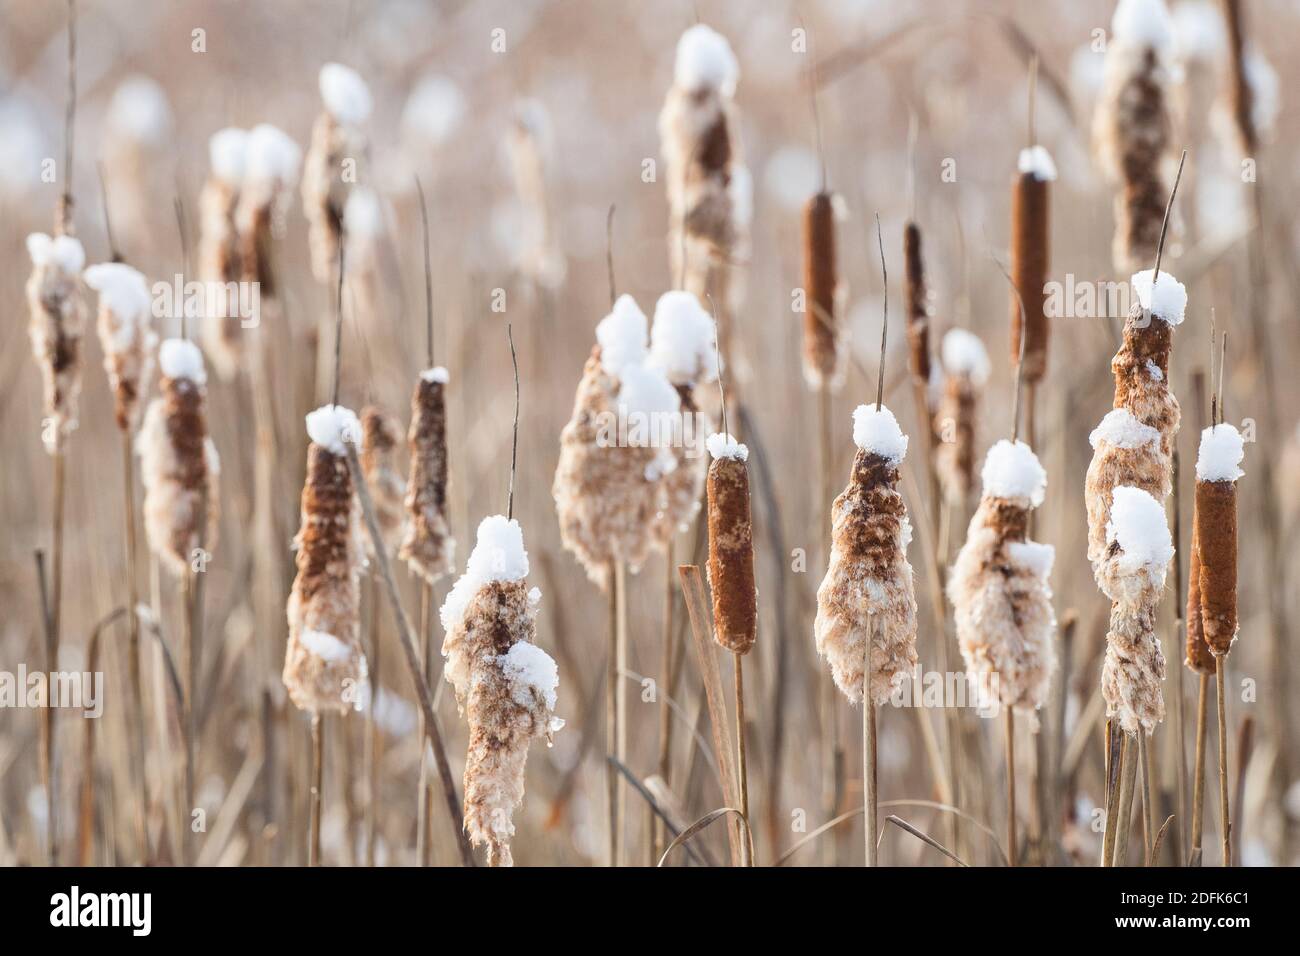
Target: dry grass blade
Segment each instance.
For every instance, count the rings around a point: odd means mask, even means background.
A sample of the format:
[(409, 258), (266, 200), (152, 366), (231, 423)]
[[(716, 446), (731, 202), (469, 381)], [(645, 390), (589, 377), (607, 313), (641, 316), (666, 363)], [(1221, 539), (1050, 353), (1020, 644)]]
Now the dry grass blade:
[(683, 831), (671, 842), (658, 862), (657, 866), (662, 868), (673, 850), (679, 846), (683, 846), (696, 835), (718, 820), (723, 818), (730, 814), (734, 814), (743, 826), (746, 839), (752, 843), (752, 834), (749, 829), (749, 821), (739, 809), (732, 807), (722, 807), (709, 812), (693, 823)]
[[(691, 631), (705, 691), (715, 752), (721, 762), (723, 799), (729, 806), (735, 805), (738, 796), (735, 792), (736, 770), (733, 760), (734, 751), (728, 740), (725, 697), (709, 626), (710, 612), (700, 568), (695, 565), (681, 565), (678, 569), (686, 602)], [(734, 828), (727, 828), (733, 865), (740, 865), (742, 849)]]
[[(674, 838), (679, 837), (684, 831), (673, 819), (671, 815), (663, 808), (645, 784), (624, 764), (612, 754), (608, 754), (606, 758), (610, 765), (619, 772), (632, 787), (645, 801), (658, 820), (662, 821)], [(688, 843), (683, 843), (683, 848), (699, 865), (716, 866), (716, 862), (709, 857), (706, 850), (702, 845), (699, 849)], [(661, 859), (657, 865), (663, 865)]]
[(944, 855), (962, 867), (970, 866), (965, 861), (923, 832), (895, 815), (886, 816), (886, 821), (892, 823), (904, 831), (914, 836), (921, 841)]

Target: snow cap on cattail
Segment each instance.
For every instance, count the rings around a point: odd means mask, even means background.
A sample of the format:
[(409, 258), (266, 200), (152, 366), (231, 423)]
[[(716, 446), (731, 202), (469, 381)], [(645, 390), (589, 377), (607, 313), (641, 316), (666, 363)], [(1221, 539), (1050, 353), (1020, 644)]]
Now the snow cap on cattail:
[(301, 499), (301, 527), (295, 540), (297, 570), (287, 607), (289, 635), (282, 678), (294, 705), (315, 715), (325, 711), (345, 713), (351, 708), (349, 690), (365, 684), (368, 669), (359, 639), (360, 576), (365, 563), (359, 506), (347, 457), (349, 444), (356, 443), (362, 431), (356, 414), (343, 406), (324, 405), (305, 416), (309, 439), (306, 476)]
[(1116, 269), (1131, 271), (1154, 259), (1161, 232), (1171, 170), (1170, 63), (1173, 45), (1172, 21), (1163, 0), (1119, 0), (1112, 22), (1112, 33), (1106, 53), (1104, 86), (1094, 120), (1094, 134), (1103, 168), (1118, 190), (1115, 201), (1116, 223), (1113, 253)]
[(748, 449), (729, 434), (715, 433), (707, 439), (707, 448), (713, 459), (707, 478), (709, 558), (707, 568), (713, 599), (714, 637), (721, 646), (738, 654), (746, 654), (755, 643), (757, 624), (757, 593), (754, 576), (753, 530), (750, 509), (750, 495), (747, 467)]
[(1240, 467), (1244, 454), (1244, 442), (1240, 433), (1231, 424), (1221, 423), (1202, 431), (1196, 467), (1197, 477), (1195, 493), (1195, 536), (1202, 636), (1212, 655), (1223, 656), (1230, 652), (1238, 634), (1237, 593), (1237, 545), (1238, 531), (1236, 481), (1244, 474)]
[(455, 541), (450, 529), (447, 498), (448, 466), (445, 388), (449, 380), (448, 369), (436, 366), (422, 372), (413, 392), (411, 419), (407, 434), (410, 463), (405, 502), (407, 516), (399, 553), (410, 569), (430, 585), (454, 570)]
[(872, 704), (884, 703), (916, 664), (916, 607), (912, 569), (905, 554), (913, 533), (904, 503), (896, 487), (908, 442), (891, 411), (882, 405), (862, 405), (855, 409), (853, 435), (857, 450), (848, 486), (835, 500), (832, 511), (832, 548), (828, 570), (818, 590), (815, 635), (818, 652), (829, 662), (836, 684), (852, 703), (862, 701), (865, 693)]
[(983, 682), (992, 679), (998, 701), (1028, 718), (1031, 726), (1037, 727), (1036, 711), (1045, 704), (1056, 662), (1054, 640), (1056, 627), (1049, 580), (1055, 549), (1027, 538), (1030, 511), (1043, 501), (1047, 475), (1033, 452), (1025, 442), (1000, 440), (989, 451), (982, 471), (983, 495), (948, 581), (948, 595), (954, 606), (959, 645), (968, 671)]
[[(308, 220), (312, 269), (317, 281), (332, 283), (338, 260), (346, 206), (352, 183), (365, 181), (357, 167), (366, 159), (367, 139), (361, 127), (369, 117), (373, 104), (368, 87), (355, 71), (338, 63), (330, 63), (321, 68), (319, 82), (324, 108), (313, 128), (311, 141), (304, 163), (301, 191), (304, 212)], [(350, 166), (355, 175), (344, 178), (345, 166)]]
[(975, 462), (975, 437), (976, 411), (980, 392), (990, 373), (990, 362), (982, 341), (966, 329), (954, 328), (945, 334), (941, 348), (942, 363), (945, 374), (944, 389), (934, 416), (936, 431), (952, 428), (951, 440), (940, 442), (935, 449), (935, 464), (946, 499), (953, 504), (964, 504), (972, 491)]
[(231, 126), (215, 133), (209, 140), (210, 173), (200, 193), (198, 265), (200, 277), (211, 288), (224, 290), (219, 296), (204, 298), (205, 313), (202, 328), (204, 347), (221, 377), (228, 380), (236, 374), (241, 364), (243, 339), (238, 311), (226, 285), (243, 279), (243, 262), (237, 212), (247, 162), (250, 133), (245, 130)]
[(86, 260), (80, 241), (69, 235), (49, 236), (43, 233), (31, 233), (25, 242), (34, 267), (25, 287), (30, 311), (29, 332), (34, 356), (42, 373), (47, 424), (43, 431), (47, 450), (52, 454), (59, 450), (65, 437), (76, 427), (81, 374), (81, 341), (86, 319), (86, 309), (79, 293), (79, 276)]
[(739, 76), (739, 64), (726, 37), (704, 24), (695, 24), (683, 33), (677, 44), (674, 71), (674, 83), (690, 92), (718, 92), (727, 97), (734, 95)]
[(350, 68), (338, 63), (327, 63), (321, 69), (319, 75), (319, 88), (325, 108), (338, 123), (346, 125), (359, 125), (369, 118), (373, 104), (368, 86), (359, 74)]
[(439, 613), (446, 634), (442, 648), (445, 678), (453, 687), (460, 712), (468, 719), (470, 737), (464, 775), (464, 825), (474, 845), (486, 845), (490, 865), (513, 865), (509, 842), (514, 833), (513, 812), (522, 803), (528, 746), (534, 738), (550, 739), (565, 723), (553, 713), (557, 703), (558, 670), (553, 659), (536, 644), (536, 620), (541, 598), (538, 588), (527, 589), (528, 559), (518, 521), (494, 514), (480, 522), (476, 543), (463, 573), (451, 590)]
[(212, 135), (209, 140), (209, 162), (212, 176), (231, 187), (237, 190), (244, 176), (250, 136), (249, 131), (236, 127), (226, 127)]
[(116, 421), (120, 429), (129, 430), (135, 422), (143, 389), (148, 386), (157, 338), (151, 327), (151, 294), (145, 278), (138, 270), (121, 263), (104, 263), (91, 266), (84, 271), (85, 284), (99, 293), (98, 333), (104, 356), (104, 366), (114, 392)]
[(159, 395), (149, 403), (135, 443), (141, 462), (141, 479), (144, 490), (143, 520), (149, 544), (166, 568), (178, 577), (185, 574), (199, 547), (210, 553), (215, 543), (219, 509), (218, 486), (220, 463), (206, 423), (206, 374), (201, 351), (188, 340), (174, 338), (163, 341), (159, 349)]

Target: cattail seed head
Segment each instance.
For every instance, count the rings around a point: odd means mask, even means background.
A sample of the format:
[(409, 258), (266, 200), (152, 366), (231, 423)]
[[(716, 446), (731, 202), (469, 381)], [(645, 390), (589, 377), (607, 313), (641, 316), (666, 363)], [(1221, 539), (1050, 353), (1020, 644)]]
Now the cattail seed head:
[(804, 332), (804, 370), (806, 380), (813, 389), (836, 388), (843, 376), (842, 352), (837, 317), (837, 300), (840, 296), (837, 270), (834, 201), (830, 192), (820, 192), (807, 201), (803, 213), (803, 258), (805, 305)]
[(707, 477), (709, 562), (708, 577), (713, 598), (714, 637), (723, 648), (739, 654), (748, 653), (757, 638), (757, 593), (754, 575), (753, 529), (751, 520), (749, 483), (746, 465), (749, 450), (731, 436), (718, 433), (708, 438), (708, 449), (713, 459)]
[(983, 681), (992, 681), (999, 702), (1027, 718), (1031, 727), (1037, 727), (1036, 712), (1046, 701), (1056, 663), (1055, 638), (1056, 626), (1049, 580), (1055, 549), (1027, 539), (1030, 511), (1042, 501), (1047, 475), (1026, 443), (1000, 441), (990, 450), (983, 469), (983, 495), (948, 581), (948, 595), (954, 606), (959, 645), (969, 673)]
[(295, 706), (315, 714), (331, 711), (344, 714), (351, 708), (351, 693), (367, 680), (367, 666), (360, 642), (360, 580), (364, 559), (359, 507), (348, 462), (346, 444), (357, 440), (361, 429), (354, 413), (338, 406), (326, 406), (307, 415), (308, 431), (312, 440), (308, 447), (307, 472), (301, 499), (301, 526), (296, 539), (296, 573), (287, 607), (289, 635), (282, 678)]
[(151, 296), (143, 275), (131, 267), (117, 263), (103, 263), (86, 268), (84, 275), (85, 283), (99, 293), (98, 333), (104, 356), (104, 366), (114, 393), (116, 422), (120, 430), (130, 431), (136, 423), (143, 389), (147, 388), (152, 370), (154, 352), (157, 347), (157, 336), (151, 328)]
[[(244, 171), (248, 132), (234, 127), (221, 130), (209, 139), (210, 173), (200, 193), (198, 264), (200, 276), (205, 283), (220, 283), (223, 288), (244, 278), (241, 245), (236, 216)], [(203, 330), (205, 350), (223, 379), (229, 379), (237, 372), (242, 354), (242, 341), (238, 314), (228, 295), (213, 302), (205, 301)]]
[(430, 585), (454, 570), (455, 541), (450, 532), (447, 497), (448, 475), (445, 392), (448, 375), (446, 368), (436, 367), (421, 373), (412, 398), (412, 415), (407, 435), (410, 463), (405, 502), (407, 517), (399, 554), (412, 570)]
[[(1019, 297), (1011, 296), (1011, 354), (1013, 364), (1020, 360), (1022, 334), (1024, 341), (1022, 378), (1027, 383), (1038, 383), (1043, 377), (1047, 367), (1048, 321), (1045, 311), (1047, 281), (1050, 259), (1050, 184), (1057, 174), (1051, 157), (1042, 146), (1035, 146), (1021, 151), (1019, 164), (1020, 170), (1013, 184), (1012, 211), (1011, 276)], [(1021, 327), (1020, 301), (1023, 300), (1025, 329)]]
[[(401, 435), (400, 424), (392, 414), (376, 405), (364, 407), (360, 417), (361, 433), (360, 464), (374, 503), (376, 517), (385, 547), (390, 555), (395, 554), (400, 543), (403, 530), (403, 503), (407, 489), (395, 463), (397, 445)], [(366, 540), (367, 553), (372, 556), (373, 543), (367, 535)]]
[(944, 336), (941, 352), (945, 375), (944, 390), (934, 417), (934, 432), (943, 439), (937, 443), (935, 451), (935, 466), (947, 501), (955, 505), (965, 504), (970, 496), (974, 477), (976, 412), (980, 393), (989, 375), (990, 365), (986, 350), (978, 337), (963, 329), (952, 329)]
[(141, 479), (144, 490), (143, 519), (148, 542), (164, 567), (178, 577), (185, 575), (200, 548), (210, 553), (215, 545), (219, 510), (218, 482), (220, 466), (216, 448), (208, 434), (206, 415), (206, 376), (201, 353), (195, 345), (179, 338), (164, 341), (159, 350), (159, 394), (147, 408), (135, 444), (141, 460)]
[(85, 259), (83, 248), (78, 240), (68, 235), (49, 236), (42, 233), (33, 233), (27, 237), (27, 246), (34, 268), (25, 286), (30, 311), (29, 332), (34, 356), (41, 370), (44, 389), (44, 408), (47, 420), (43, 433), (47, 450), (53, 454), (61, 449), (65, 438), (75, 429), (81, 383), (81, 341), (86, 320), (86, 307), (80, 295), (79, 278)]
[(467, 563), (465, 574), (454, 585), (439, 614), (446, 634), (441, 652), (446, 660), (444, 674), (469, 725), (470, 736), (464, 775), (464, 825), (474, 845), (486, 845), (490, 865), (512, 865), (509, 838), (514, 835), (513, 812), (522, 803), (528, 746), (535, 737), (550, 741), (565, 722), (554, 715), (558, 675), (555, 663), (536, 643), (536, 620), (541, 598), (540, 590), (527, 588), (528, 561), (518, 522), (498, 515), (485, 518), (479, 526), (476, 545)]
[[(863, 701), (865, 688), (872, 704), (883, 704), (916, 664), (916, 606), (912, 569), (905, 556), (912, 532), (905, 504), (896, 487), (908, 442), (888, 408), (862, 405), (854, 412), (854, 440), (858, 447), (848, 487), (834, 502), (832, 516), (832, 550), (828, 570), (818, 590), (815, 632), (817, 651), (829, 662), (835, 683), (851, 702)], [(869, 681), (863, 678), (869, 666)]]
[[(367, 150), (367, 140), (361, 128), (371, 114), (372, 102), (368, 86), (357, 73), (341, 64), (329, 63), (322, 67), (319, 78), (320, 89), (325, 108), (316, 121), (304, 165), (301, 191), (304, 211), (308, 221), (313, 275), (321, 283), (332, 283), (338, 265), (339, 247), (350, 184), (361, 180), (357, 165), (364, 160)], [(346, 168), (351, 168), (355, 175), (345, 176)]]
[(1201, 604), (1199, 544), (1196, 529), (1195, 507), (1193, 513), (1193, 527), (1189, 566), (1189, 572), (1186, 614), (1186, 651), (1185, 662), (1188, 668), (1197, 673), (1211, 675), (1215, 674), (1215, 661), (1209, 647), (1204, 638)]

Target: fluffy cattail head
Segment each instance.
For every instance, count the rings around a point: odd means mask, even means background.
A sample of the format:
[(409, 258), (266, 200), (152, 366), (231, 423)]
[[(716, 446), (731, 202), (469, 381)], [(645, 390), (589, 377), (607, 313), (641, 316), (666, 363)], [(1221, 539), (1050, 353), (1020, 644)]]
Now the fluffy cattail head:
[(354, 412), (338, 406), (325, 406), (307, 415), (309, 443), (306, 474), (301, 501), (301, 526), (295, 541), (297, 570), (287, 607), (289, 635), (283, 672), (284, 682), (294, 705), (315, 715), (327, 711), (346, 713), (354, 704), (353, 694), (367, 679), (367, 668), (359, 637), (360, 574), (364, 563), (359, 509), (347, 457), (347, 444), (356, 442), (362, 430)]
[(680, 423), (681, 398), (661, 369), (647, 360), (646, 319), (630, 296), (624, 295), (597, 328), (598, 343), (587, 362), (577, 390), (572, 417), (561, 433), (561, 449), (552, 490), (564, 546), (575, 554), (593, 581), (605, 587), (611, 562), (624, 561), (636, 569), (664, 538), (656, 532), (656, 516), (664, 510), (662, 479), (678, 465), (672, 446), (674, 423)]
[(220, 462), (208, 431), (206, 417), (206, 375), (201, 351), (188, 340), (168, 339), (159, 348), (159, 395), (149, 405), (136, 440), (141, 461), (141, 478), (144, 489), (144, 525), (149, 543), (165, 568), (182, 577), (195, 559), (197, 548), (210, 552), (215, 542), (219, 504), (217, 489)]
[(455, 540), (450, 533), (447, 498), (448, 472), (445, 390), (449, 377), (446, 368), (436, 367), (421, 373), (412, 398), (412, 415), (408, 433), (410, 468), (405, 501), (407, 517), (399, 554), (413, 571), (431, 585), (454, 569)]
[(974, 474), (976, 410), (980, 393), (989, 375), (990, 365), (986, 350), (978, 337), (964, 329), (952, 329), (944, 336), (941, 352), (943, 368), (946, 375), (943, 394), (935, 418), (935, 433), (943, 439), (936, 448), (935, 465), (947, 500), (954, 504), (964, 504), (972, 491)]
[[(1050, 184), (1056, 177), (1055, 165), (1044, 146), (1036, 145), (1020, 151), (1019, 172), (1013, 184), (1012, 215), (1011, 275), (1019, 297), (1011, 296), (1011, 352), (1013, 364), (1020, 360), (1022, 334), (1024, 338), (1022, 378), (1026, 383), (1036, 383), (1043, 378), (1047, 365), (1048, 322), (1045, 310), (1047, 280), (1050, 261)], [(1022, 325), (1020, 305), (1022, 299), (1024, 308), (1024, 329)]]
[(81, 373), (81, 343), (87, 311), (79, 293), (79, 278), (85, 258), (81, 242), (69, 235), (49, 236), (43, 233), (33, 233), (27, 237), (27, 246), (34, 267), (25, 287), (30, 311), (29, 332), (34, 356), (42, 372), (46, 421), (42, 430), (47, 450), (52, 454), (61, 449), (63, 441), (76, 426)]
[(514, 833), (513, 813), (523, 800), (525, 767), (529, 742), (539, 737), (549, 741), (565, 722), (554, 715), (558, 675), (555, 662), (536, 643), (536, 619), (541, 597), (539, 589), (527, 589), (528, 560), (518, 522), (498, 515), (485, 518), (479, 526), (476, 544), (463, 574), (453, 587), (439, 613), (446, 635), (442, 650), (446, 662), (444, 674), (469, 725), (470, 739), (464, 774), (464, 825), (474, 845), (486, 845), (490, 865), (512, 865), (509, 840)]
[[(244, 171), (249, 134), (245, 130), (231, 127), (220, 130), (209, 139), (210, 173), (200, 194), (199, 207), (200, 234), (198, 267), (201, 278), (208, 283), (220, 283), (223, 288), (243, 278), (243, 264), (236, 214)], [(237, 372), (242, 352), (242, 340), (237, 311), (229, 294), (213, 298), (205, 297), (203, 332), (205, 349), (223, 379), (229, 379)]]
[(990, 681), (1000, 703), (1017, 709), (1037, 726), (1036, 712), (1045, 703), (1056, 664), (1055, 637), (1056, 625), (1048, 582), (1054, 557), (1054, 548), (1027, 539), (1030, 510), (1042, 502), (1047, 476), (1028, 444), (1002, 440), (989, 451), (983, 470), (983, 495), (948, 582), (948, 594), (955, 608), (958, 639), (968, 672), (984, 681)]
[(834, 502), (832, 517), (832, 545), (830, 565), (817, 593), (816, 643), (819, 653), (828, 660), (837, 686), (853, 702), (862, 701), (865, 689), (872, 705), (884, 703), (916, 664), (916, 608), (912, 570), (905, 553), (912, 533), (904, 502), (896, 487), (908, 440), (887, 407), (861, 405), (855, 410), (853, 435), (857, 450), (848, 487)]
[(1231, 649), (1238, 633), (1237, 596), (1237, 514), (1236, 481), (1243, 473), (1239, 466), (1244, 454), (1243, 438), (1232, 425), (1218, 424), (1203, 431), (1198, 455), (1195, 500), (1196, 547), (1199, 553), (1199, 584), (1202, 634), (1206, 645), (1215, 656), (1225, 656)]
[(86, 268), (84, 275), (85, 283), (99, 293), (98, 333), (104, 356), (104, 366), (114, 393), (116, 423), (121, 430), (130, 430), (136, 422), (142, 390), (148, 386), (157, 338), (151, 327), (151, 296), (143, 275), (131, 267), (117, 263), (103, 263)]
[(820, 192), (806, 202), (803, 213), (804, 291), (806, 297), (804, 327), (804, 371), (807, 382), (815, 389), (834, 388), (842, 377), (842, 352), (837, 317), (838, 280), (836, 250), (834, 198), (827, 192)]
[(929, 384), (931, 372), (929, 333), (930, 320), (928, 298), (925, 281), (921, 233), (918, 225), (914, 222), (907, 222), (904, 232), (906, 332), (909, 346), (909, 365), (914, 381), (924, 384)]
[[(396, 467), (395, 456), (401, 433), (400, 422), (390, 413), (376, 405), (364, 407), (360, 415), (361, 435), (360, 464), (375, 506), (375, 514), (384, 544), (390, 556), (396, 553), (403, 530), (403, 500), (405, 496), (405, 483)], [(367, 535), (366, 541), (367, 553), (371, 553), (373, 544)]]
[(739, 654), (748, 653), (756, 640), (757, 620), (757, 594), (754, 576), (753, 532), (751, 519), (749, 483), (746, 465), (749, 450), (731, 436), (718, 433), (710, 436), (707, 443), (712, 459), (707, 478), (709, 550), (708, 577), (713, 597), (714, 637), (722, 647)]
[(1164, 0), (1119, 0), (1112, 23), (1112, 33), (1106, 53), (1104, 86), (1094, 120), (1094, 133), (1103, 167), (1119, 190), (1115, 201), (1116, 225), (1113, 253), (1116, 269), (1131, 272), (1154, 260), (1162, 227), (1171, 174), (1169, 89), (1171, 77), (1168, 61), (1172, 50), (1172, 25)]

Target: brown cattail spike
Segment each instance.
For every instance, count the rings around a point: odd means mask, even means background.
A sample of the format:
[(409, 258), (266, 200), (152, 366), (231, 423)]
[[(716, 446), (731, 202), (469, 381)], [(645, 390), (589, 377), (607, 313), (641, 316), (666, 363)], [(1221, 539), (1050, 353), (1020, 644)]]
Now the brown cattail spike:
[(1229, 654), (1237, 635), (1237, 543), (1238, 533), (1236, 481), (1242, 474), (1239, 464), (1244, 454), (1244, 442), (1239, 432), (1230, 424), (1213, 425), (1202, 433), (1200, 451), (1198, 456), (1195, 498), (1195, 532), (1199, 556), (1199, 579), (1201, 623), (1205, 643), (1215, 657)]
[(813, 389), (833, 388), (842, 374), (841, 350), (836, 316), (837, 272), (834, 201), (830, 193), (820, 191), (805, 204), (803, 216), (805, 317), (804, 322), (804, 367), (806, 379)]
[(453, 570), (455, 541), (451, 534), (447, 513), (448, 458), (447, 449), (445, 391), (448, 375), (446, 368), (436, 367), (421, 373), (413, 394), (411, 420), (407, 435), (410, 454), (410, 468), (405, 501), (408, 518), (399, 554), (413, 571), (431, 585)]
[(1036, 385), (1043, 377), (1047, 367), (1048, 321), (1045, 308), (1047, 296), (1046, 288), (1050, 259), (1050, 184), (1056, 173), (1051, 160), (1042, 146), (1032, 146), (1021, 153), (1020, 170), (1013, 183), (1012, 206), (1011, 281), (1023, 300), (1024, 324), (1022, 329), (1021, 306), (1014, 295), (1011, 300), (1011, 353), (1013, 361), (1018, 361), (1023, 347), (1023, 382)]
[(909, 365), (914, 381), (928, 384), (931, 374), (931, 363), (929, 333), (930, 325), (928, 298), (925, 281), (921, 230), (915, 222), (907, 222), (904, 232), (906, 330), (909, 347)]
[(754, 574), (753, 532), (750, 510), (750, 492), (746, 464), (748, 449), (730, 436), (718, 433), (708, 439), (709, 452), (713, 457), (707, 480), (709, 558), (708, 577), (713, 597), (715, 639), (724, 648), (738, 654), (746, 654), (755, 643), (757, 626), (757, 595)]

